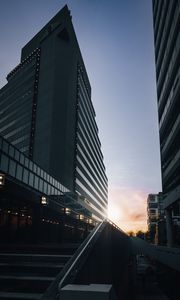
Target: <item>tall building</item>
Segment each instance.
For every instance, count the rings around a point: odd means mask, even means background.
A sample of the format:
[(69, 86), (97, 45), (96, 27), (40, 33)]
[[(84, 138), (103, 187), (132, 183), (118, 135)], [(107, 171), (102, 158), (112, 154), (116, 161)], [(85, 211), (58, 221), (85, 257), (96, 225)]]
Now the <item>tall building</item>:
[(148, 227), (148, 231), (149, 239), (152, 243), (153, 242), (161, 244), (164, 244), (165, 242), (166, 241), (164, 231), (165, 233), (164, 218), (163, 197), (163, 193), (160, 193), (156, 194), (149, 194), (147, 200), (147, 215), (148, 219), (147, 221)]
[(166, 196), (164, 200), (164, 207), (166, 210), (167, 232), (169, 245), (173, 244), (173, 233), (172, 214), (180, 215), (180, 103), (179, 99), (180, 95), (180, 63), (179, 65), (180, 57), (180, 2), (176, 0), (153, 0), (154, 39), (155, 49), (156, 74), (158, 106), (160, 145), (162, 180), (163, 192)]
[(95, 116), (95, 113), (91, 98), (91, 88), (71, 20), (70, 12), (66, 6), (54, 16), (22, 49), (20, 64), (6, 76), (8, 83), (0, 90), (0, 134), (35, 163), (37, 164), (57, 180), (69, 190), (78, 195), (78, 201), (91, 211), (92, 215), (99, 220), (107, 217), (107, 179)]

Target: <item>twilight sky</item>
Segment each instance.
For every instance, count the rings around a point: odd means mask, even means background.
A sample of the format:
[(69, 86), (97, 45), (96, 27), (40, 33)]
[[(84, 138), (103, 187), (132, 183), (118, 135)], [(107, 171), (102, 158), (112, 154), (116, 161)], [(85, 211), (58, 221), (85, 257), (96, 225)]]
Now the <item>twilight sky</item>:
[(124, 230), (146, 229), (146, 201), (148, 193), (158, 193), (161, 189), (159, 143), (157, 113), (154, 55), (153, 36), (152, 13), (151, 0), (44, 0), (0, 0), (0, 21), (1, 35), (0, 68), (1, 72), (0, 81), (0, 87), (6, 83), (6, 75), (19, 63), (21, 49), (66, 3), (69, 7), (78, 40), (92, 88), (92, 99), (97, 115), (97, 121), (109, 182), (109, 217)]

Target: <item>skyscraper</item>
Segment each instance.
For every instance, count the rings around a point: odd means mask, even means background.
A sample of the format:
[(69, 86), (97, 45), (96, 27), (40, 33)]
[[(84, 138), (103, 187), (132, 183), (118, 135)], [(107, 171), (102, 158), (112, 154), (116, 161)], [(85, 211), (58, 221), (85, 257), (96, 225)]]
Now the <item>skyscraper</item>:
[(158, 106), (159, 124), (160, 144), (161, 159), (162, 179), (163, 192), (165, 196), (164, 203), (164, 207), (166, 210), (167, 232), (169, 246), (173, 241), (173, 233), (172, 214), (180, 215), (180, 103), (179, 99), (180, 95), (180, 64), (179, 66), (180, 58), (180, 2), (175, 0), (170, 1), (160, 0), (153, 0), (154, 37), (155, 51), (156, 70), (157, 90)]
[(101, 219), (107, 216), (107, 179), (101, 149), (101, 145), (98, 134), (98, 129), (95, 118), (95, 113), (91, 98), (91, 88), (73, 27), (69, 10), (66, 6), (54, 17), (23, 47), (21, 55), (21, 62), (7, 77), (8, 83), (0, 90), (0, 134), (22, 152), (26, 155), (70, 190), (78, 194), (80, 200), (86, 208), (90, 209), (97, 219)]

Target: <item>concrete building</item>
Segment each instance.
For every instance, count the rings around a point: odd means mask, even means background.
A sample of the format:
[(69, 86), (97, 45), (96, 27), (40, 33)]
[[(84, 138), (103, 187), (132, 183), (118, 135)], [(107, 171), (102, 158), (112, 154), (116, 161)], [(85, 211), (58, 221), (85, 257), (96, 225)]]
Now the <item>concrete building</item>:
[(158, 106), (159, 124), (160, 144), (161, 160), (162, 180), (163, 192), (165, 196), (164, 201), (164, 206), (166, 214), (167, 231), (168, 245), (172, 245), (176, 234), (173, 227), (172, 215), (180, 216), (180, 104), (179, 100), (180, 94), (180, 67), (179, 63), (180, 59), (180, 2), (175, 0), (170, 1), (160, 0), (153, 0), (154, 41), (155, 49), (156, 74)]
[(155, 242), (159, 244), (164, 244), (165, 242), (165, 233), (164, 235), (165, 229), (165, 218), (163, 200), (163, 193), (160, 193), (156, 194), (149, 194), (147, 200), (147, 213), (148, 219), (147, 221), (148, 225), (148, 229), (149, 239), (151, 242)]
[(77, 196), (77, 201), (91, 212), (93, 218), (100, 220), (107, 216), (107, 179), (95, 116), (95, 113), (91, 98), (91, 88), (71, 20), (70, 12), (66, 6), (54, 16), (22, 49), (20, 64), (7, 75), (8, 83), (0, 90), (0, 134), (30, 159)]

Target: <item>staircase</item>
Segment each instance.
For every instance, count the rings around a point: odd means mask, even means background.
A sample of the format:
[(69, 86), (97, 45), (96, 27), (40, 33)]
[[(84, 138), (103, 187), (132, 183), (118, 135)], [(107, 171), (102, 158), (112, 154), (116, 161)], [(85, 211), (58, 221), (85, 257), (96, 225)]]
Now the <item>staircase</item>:
[(78, 247), (78, 244), (70, 244), (54, 245), (52, 246), (46, 245), (6, 246), (7, 245), (1, 246), (0, 253), (0, 300), (11, 300), (15, 299), (24, 300), (28, 299), (31, 300), (40, 299), (43, 294), (59, 273), (67, 262), (72, 256)]

